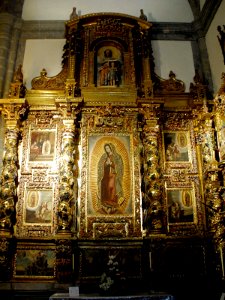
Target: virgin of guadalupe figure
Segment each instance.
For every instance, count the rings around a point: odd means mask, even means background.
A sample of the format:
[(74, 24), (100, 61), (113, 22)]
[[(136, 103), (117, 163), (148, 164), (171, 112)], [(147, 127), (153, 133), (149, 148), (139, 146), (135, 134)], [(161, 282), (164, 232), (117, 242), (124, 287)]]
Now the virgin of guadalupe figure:
[(117, 153), (115, 148), (113, 144), (107, 142), (104, 146), (105, 153), (101, 157), (98, 163), (98, 197), (101, 204), (102, 209), (109, 213), (113, 213), (117, 212), (119, 208), (119, 204), (123, 198), (123, 194), (122, 181), (124, 170), (123, 162), (121, 156)]
[(51, 145), (50, 141), (46, 136), (46, 138), (43, 143), (42, 148), (42, 155), (50, 155), (51, 151)]

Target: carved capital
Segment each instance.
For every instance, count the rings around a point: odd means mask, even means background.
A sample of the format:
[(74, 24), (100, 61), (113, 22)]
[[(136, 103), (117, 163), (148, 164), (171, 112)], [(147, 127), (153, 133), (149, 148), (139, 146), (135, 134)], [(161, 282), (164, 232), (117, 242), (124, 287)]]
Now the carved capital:
[(82, 105), (83, 105), (83, 99), (81, 98), (71, 98), (66, 97), (64, 98), (56, 98), (55, 100), (56, 106), (63, 120), (64, 119), (75, 119), (78, 114), (80, 113)]
[(6, 120), (6, 126), (11, 129), (15, 128), (20, 120), (25, 118), (26, 115), (29, 107), (26, 102), (25, 99), (3, 99), (1, 100), (0, 101), (0, 110), (1, 110), (5, 120)]

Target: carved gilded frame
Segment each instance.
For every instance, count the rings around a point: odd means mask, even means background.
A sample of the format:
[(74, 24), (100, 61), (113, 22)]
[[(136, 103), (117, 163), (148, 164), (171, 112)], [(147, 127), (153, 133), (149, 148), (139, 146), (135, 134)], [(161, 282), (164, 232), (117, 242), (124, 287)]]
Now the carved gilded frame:
[(33, 114), (27, 121), (24, 130), (24, 135), (21, 154), (22, 166), (21, 171), (25, 173), (30, 172), (34, 169), (39, 168), (47, 168), (53, 170), (57, 168), (59, 149), (59, 138), (60, 130), (58, 125), (56, 121), (49, 115), (44, 113), (40, 113), (40, 116), (34, 118)]
[(190, 135), (189, 131), (181, 130), (174, 131), (170, 130), (165, 130), (167, 131), (163, 131), (163, 142), (164, 150), (163, 152), (165, 164), (166, 164), (174, 168), (183, 166), (184, 167), (188, 167), (192, 166), (192, 157), (191, 144)]
[(54, 280), (56, 276), (56, 266), (55, 262), (56, 258), (56, 252), (55, 245), (50, 243), (39, 244), (37, 243), (19, 243), (17, 246), (17, 250), (14, 257), (13, 276), (15, 279), (28, 280), (45, 280), (49, 281), (50, 280)]
[[(195, 234), (201, 232), (204, 228), (205, 224), (204, 215), (204, 208), (201, 199), (202, 199), (199, 178), (195, 174), (190, 175), (184, 170), (173, 170), (172, 176), (175, 174), (174, 178), (166, 181), (165, 185), (166, 195), (166, 206), (167, 224), (167, 228), (169, 232), (176, 232), (176, 234), (184, 234), (188, 230), (191, 234)], [(178, 212), (178, 216), (172, 215), (174, 212)], [(178, 171), (179, 175), (176, 177)], [(176, 181), (177, 178), (180, 181)]]
[[(107, 109), (102, 109), (102, 116), (97, 109), (93, 109), (83, 115), (81, 142), (82, 153), (81, 180), (81, 190), (79, 199), (80, 217), (79, 227), (80, 237), (99, 239), (106, 238), (127, 238), (141, 235), (140, 190), (140, 177), (139, 156), (137, 144), (138, 137), (136, 129), (137, 128), (135, 113), (125, 115), (126, 109), (111, 108), (112, 113), (114, 110), (114, 116), (107, 114)], [(115, 186), (111, 185), (113, 198), (107, 197), (107, 184), (102, 175), (100, 166), (104, 165), (103, 161), (107, 158), (106, 149), (108, 145), (113, 152), (115, 165), (119, 165), (119, 169), (114, 169), (110, 185), (114, 179)], [(122, 174), (120, 184), (118, 177)], [(110, 166), (111, 171), (114, 168)], [(115, 172), (117, 177), (115, 180)], [(121, 189), (119, 191), (119, 184)]]
[(171, 225), (192, 224), (197, 223), (196, 204), (194, 187), (190, 188), (171, 188), (167, 189), (167, 208), (168, 224)]
[[(40, 237), (51, 236), (56, 230), (57, 200), (57, 190), (54, 182), (42, 183), (36, 183), (28, 182), (32, 180), (29, 180), (26, 182), (23, 180), (20, 184), (18, 197), (19, 199), (17, 205), (17, 214), (16, 235), (22, 237), (26, 236), (31, 237)], [(43, 174), (44, 177), (47, 174)]]

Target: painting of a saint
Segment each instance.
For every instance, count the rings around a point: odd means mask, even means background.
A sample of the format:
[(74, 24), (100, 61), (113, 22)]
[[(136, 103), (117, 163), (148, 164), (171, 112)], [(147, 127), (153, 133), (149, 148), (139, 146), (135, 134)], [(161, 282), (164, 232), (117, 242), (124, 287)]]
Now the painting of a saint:
[(113, 137), (90, 137), (90, 162), (89, 187), (89, 198), (90, 200), (88, 210), (90, 214), (96, 213), (99, 214), (117, 214), (130, 213), (132, 212), (131, 201), (131, 172), (129, 158), (129, 137), (123, 137), (119, 138)]
[(120, 86), (122, 78), (121, 69), (122, 64), (120, 51), (115, 47), (107, 47), (109, 48), (102, 47), (98, 52), (98, 58), (97, 56), (98, 66), (98, 71), (97, 75), (98, 81), (98, 86), (106, 86), (113, 87)]
[(52, 161), (54, 157), (55, 147), (55, 132), (53, 131), (32, 131), (31, 133), (30, 146), (30, 151), (29, 160), (32, 161)]

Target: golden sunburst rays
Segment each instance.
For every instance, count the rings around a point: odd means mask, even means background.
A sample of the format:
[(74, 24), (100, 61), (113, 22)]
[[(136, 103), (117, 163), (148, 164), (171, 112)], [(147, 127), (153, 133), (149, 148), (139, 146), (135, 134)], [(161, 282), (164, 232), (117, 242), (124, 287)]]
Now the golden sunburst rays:
[(90, 212), (98, 213), (101, 207), (100, 202), (98, 196), (99, 193), (98, 188), (98, 164), (100, 159), (105, 152), (104, 145), (107, 144), (112, 144), (115, 148), (116, 152), (121, 156), (123, 163), (123, 176), (122, 181), (123, 197), (118, 199), (119, 210), (118, 208), (119, 213), (124, 213), (128, 205), (131, 200), (131, 164), (129, 158), (129, 154), (124, 141), (127, 138), (127, 143), (129, 138), (129, 137), (123, 137), (123, 140), (118, 137), (108, 136), (102, 137), (96, 137), (95, 141), (92, 137), (92, 145), (89, 144), (89, 170), (88, 187), (88, 200), (89, 198), (88, 205), (91, 206), (88, 210)]

